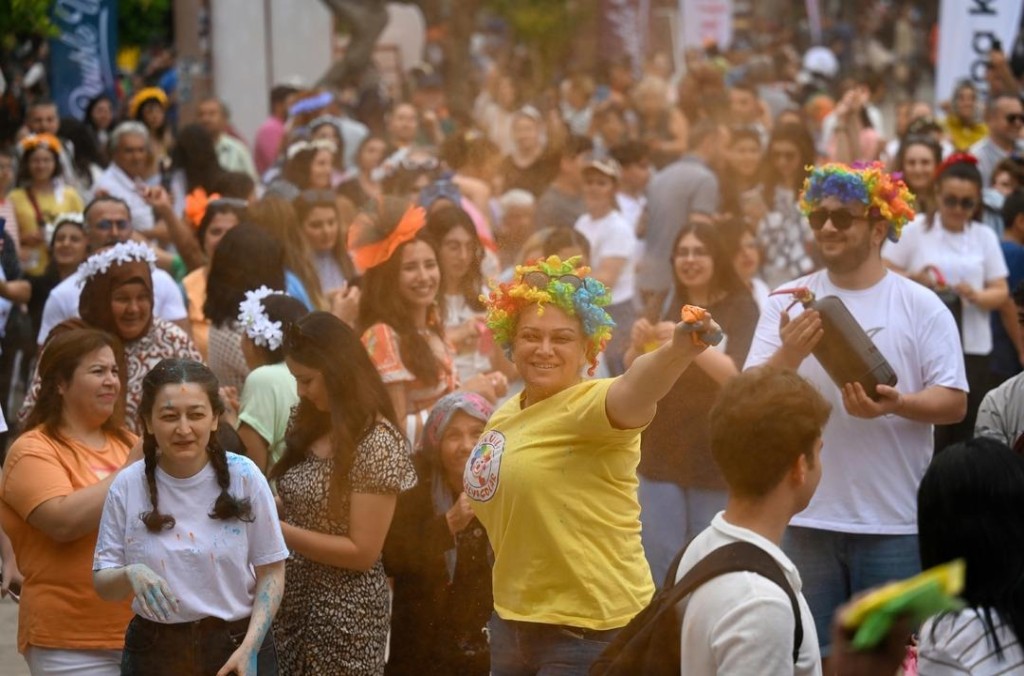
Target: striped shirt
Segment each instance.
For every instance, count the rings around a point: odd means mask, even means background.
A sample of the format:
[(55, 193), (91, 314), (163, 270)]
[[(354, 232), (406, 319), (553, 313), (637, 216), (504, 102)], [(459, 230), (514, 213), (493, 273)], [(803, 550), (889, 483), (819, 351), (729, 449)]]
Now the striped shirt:
[(918, 673), (922, 676), (944, 676), (951, 675), (992, 676), (1024, 673), (1024, 653), (1020, 641), (1009, 628), (993, 610), (992, 617), (1002, 654), (998, 656), (991, 636), (986, 633), (986, 626), (980, 613), (974, 609), (966, 609), (956, 613), (929, 619), (920, 629), (920, 643), (918, 651)]

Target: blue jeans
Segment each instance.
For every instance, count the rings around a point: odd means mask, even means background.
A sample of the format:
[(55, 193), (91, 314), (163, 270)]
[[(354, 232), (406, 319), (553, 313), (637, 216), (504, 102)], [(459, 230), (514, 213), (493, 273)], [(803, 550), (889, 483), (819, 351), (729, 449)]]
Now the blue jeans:
[(522, 622), (506, 620), (493, 613), (488, 625), (491, 659), (491, 676), (587, 676), (592, 664), (614, 638), (621, 629), (615, 629), (600, 631), (567, 626)]
[(654, 481), (638, 474), (639, 482), (638, 496), (641, 507), (641, 534), (642, 542), (655, 584), (660, 588), (664, 581), (670, 565), (676, 554), (698, 534), (708, 526), (715, 515), (726, 507), (727, 495), (725, 491), (683, 487), (673, 482)]
[(827, 656), (829, 652), (831, 622), (836, 609), (854, 595), (868, 588), (913, 576), (921, 571), (917, 535), (890, 535), (852, 534), (793, 526), (789, 526), (783, 538), (783, 549), (799, 570), (803, 585), (802, 592), (813, 614), (822, 655)]

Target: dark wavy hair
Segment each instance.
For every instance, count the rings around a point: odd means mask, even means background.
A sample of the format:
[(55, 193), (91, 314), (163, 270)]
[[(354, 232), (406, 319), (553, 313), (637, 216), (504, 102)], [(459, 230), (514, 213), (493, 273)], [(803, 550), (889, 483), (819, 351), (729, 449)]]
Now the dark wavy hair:
[(328, 508), (333, 515), (341, 513), (348, 498), (350, 473), (359, 442), (383, 419), (398, 429), (395, 411), (385, 386), (356, 333), (340, 319), (327, 312), (313, 312), (295, 322), (285, 334), (284, 352), (287, 359), (319, 372), (323, 377), (328, 399), (328, 411), (320, 411), (308, 399), (300, 399), (285, 438), (285, 449), (281, 458), (270, 470), (270, 479), (275, 480), (306, 459), (310, 446), (319, 438), (329, 435), (335, 456), (329, 483)]
[(938, 211), (938, 197), (944, 183), (951, 179), (967, 181), (976, 186), (978, 192), (976, 209), (971, 216), (971, 220), (977, 220), (980, 211), (983, 207), (982, 195), (984, 188), (984, 181), (976, 163), (969, 160), (955, 160), (939, 166), (934, 183), (936, 210), (928, 213), (925, 220), (926, 229), (930, 229), (934, 225), (935, 215)]
[(800, 190), (808, 174), (807, 167), (815, 165), (816, 153), (813, 137), (804, 125), (793, 123), (787, 123), (776, 127), (773, 131), (764, 153), (761, 166), (761, 170), (763, 189), (763, 196), (766, 204), (771, 208), (774, 204), (776, 188), (783, 183), (783, 178), (776, 169), (772, 161), (771, 152), (775, 142), (789, 142), (796, 146), (799, 156), (800, 166), (795, 184), (788, 187), (796, 191)]
[(483, 312), (485, 307), (480, 298), (484, 285), (482, 269), (484, 251), (475, 227), (468, 213), (456, 206), (444, 206), (428, 214), (425, 229), (432, 240), (435, 252), (440, 252), (444, 239), (452, 229), (461, 228), (470, 236), (474, 246), (474, 256), (468, 272), (459, 284), (460, 292), (469, 307), (476, 312)]
[(673, 266), (673, 277), (676, 302), (686, 304), (690, 302), (688, 290), (680, 281), (674, 271), (675, 253), (680, 241), (686, 236), (692, 234), (698, 239), (708, 252), (713, 268), (710, 284), (710, 293), (714, 295), (722, 293), (729, 294), (745, 289), (744, 284), (735, 271), (734, 260), (735, 251), (731, 251), (724, 240), (717, 225), (704, 222), (690, 222), (682, 227), (673, 242), (669, 257), (669, 264)]
[(187, 193), (198, 187), (202, 188), (208, 193), (214, 192), (225, 171), (220, 165), (216, 155), (215, 139), (205, 128), (197, 124), (190, 124), (181, 128), (171, 153), (172, 169), (180, 169), (184, 173)]
[(250, 223), (242, 223), (227, 232), (216, 248), (211, 261), (207, 284), (207, 296), (203, 309), (205, 315), (214, 326), (223, 326), (237, 319), (239, 304), (244, 300), (245, 292), (264, 285), (273, 290), (285, 289), (284, 260), (281, 246), (263, 229)]
[(124, 427), (127, 372), (122, 345), (114, 335), (97, 329), (79, 328), (57, 334), (47, 340), (40, 357), (37, 369), (40, 381), (40, 389), (34, 405), (22, 425), (22, 430), (26, 431), (40, 426), (48, 436), (63, 440), (60, 428), (64, 415), (64, 404), (59, 387), (68, 384), (85, 356), (104, 347), (111, 347), (118, 367), (121, 389), (113, 413), (102, 425), (102, 429), (128, 445), (132, 442)]
[[(263, 298), (260, 303), (269, 320), (273, 322), (280, 322), (282, 332), (286, 334), (289, 330), (292, 324), (307, 315), (309, 311), (301, 301), (284, 294), (276, 293)], [(283, 344), (274, 350), (254, 344), (254, 348), (262, 352), (265, 362), (269, 364), (275, 364), (283, 362), (285, 357)]]
[[(1005, 444), (992, 439), (977, 438), (952, 445), (936, 453), (919, 486), (918, 493), (918, 534), (921, 563), (925, 569), (960, 558), (966, 562), (966, 582), (961, 598), (976, 612), (984, 624), (986, 639), (1000, 657), (1002, 650), (995, 628), (1001, 619), (1019, 640), (1024, 637), (1024, 549), (1018, 544), (1024, 540), (1024, 458), (1010, 450)], [(937, 627), (943, 619), (939, 616), (932, 627)]]
[[(424, 384), (432, 386), (439, 382), (438, 361), (428, 341), (414, 325), (410, 311), (398, 289), (398, 283), (404, 249), (414, 242), (426, 242), (437, 256), (437, 249), (425, 226), (410, 240), (400, 245), (386, 262), (365, 271), (362, 282), (359, 309), (358, 324), (362, 332), (378, 323), (388, 324), (398, 334), (400, 355), (405, 366)], [(428, 327), (443, 339), (444, 335), (442, 304), (443, 294), (439, 294), (438, 310), (428, 321)]]
[[(209, 399), (213, 416), (218, 417), (224, 412), (225, 407), (219, 395), (219, 384), (216, 377), (208, 367), (198, 362), (186, 359), (162, 359), (143, 379), (139, 415), (144, 424), (143, 445), (146, 481), (152, 509), (139, 515), (149, 532), (157, 533), (174, 527), (176, 521), (172, 515), (160, 513), (158, 506), (158, 491), (155, 476), (159, 450), (156, 438), (144, 423), (152, 418), (156, 398), (159, 391), (167, 385), (195, 384), (202, 387)], [(226, 453), (216, 433), (211, 433), (206, 449), (221, 491), (208, 515), (211, 519), (222, 520), (236, 519), (251, 523), (254, 518), (249, 498), (240, 499), (230, 494), (230, 473)]]

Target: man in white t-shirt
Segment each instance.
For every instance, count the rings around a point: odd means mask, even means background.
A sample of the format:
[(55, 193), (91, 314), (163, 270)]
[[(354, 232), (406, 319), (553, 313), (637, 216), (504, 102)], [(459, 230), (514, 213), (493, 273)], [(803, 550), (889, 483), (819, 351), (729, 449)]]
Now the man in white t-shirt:
[(857, 383), (837, 387), (811, 352), (825, 337), (820, 312), (789, 308), (789, 296), (772, 296), (762, 313), (747, 361), (747, 368), (767, 363), (794, 369), (817, 386), (834, 411), (823, 433), (822, 483), (807, 508), (793, 518), (783, 548), (800, 570), (824, 654), (828, 654), (828, 626), (835, 609), (855, 593), (872, 586), (919, 573), (915, 492), (933, 453), (932, 425), (957, 422), (965, 415), (967, 383), (959, 336), (952, 315), (933, 292), (886, 269), (879, 254), (885, 239), (898, 240), (902, 227), (913, 214), (905, 184), (885, 174), (879, 164), (859, 169), (833, 163), (813, 170), (800, 203), (810, 222), (825, 269), (783, 286), (809, 289), (817, 297), (838, 296), (897, 374), (897, 386), (878, 385), (875, 400)]
[[(85, 227), (90, 253), (131, 239), (133, 232), (130, 209), (124, 201), (111, 195), (102, 195), (95, 198), (84, 211)], [(52, 290), (45, 303), (37, 343), (42, 346), (54, 326), (65, 320), (79, 316), (79, 299), (82, 287), (77, 270), (65, 279)], [(172, 322), (190, 333), (182, 292), (174, 280), (167, 272), (155, 268), (152, 273), (154, 297), (153, 315)], [(168, 200), (163, 193), (163, 201)]]

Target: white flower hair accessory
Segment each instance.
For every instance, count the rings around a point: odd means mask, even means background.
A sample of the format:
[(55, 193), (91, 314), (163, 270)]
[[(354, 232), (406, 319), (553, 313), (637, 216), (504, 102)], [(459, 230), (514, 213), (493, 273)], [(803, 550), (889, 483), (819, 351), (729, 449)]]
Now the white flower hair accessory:
[(85, 226), (84, 215), (79, 212), (65, 212), (57, 217), (54, 221), (46, 224), (44, 230), (44, 240), (49, 246), (53, 246), (53, 239), (58, 228), (65, 223), (74, 223), (84, 230)]
[(273, 290), (264, 285), (255, 290), (245, 292), (245, 298), (239, 305), (238, 321), (248, 338), (258, 346), (263, 347), (271, 351), (277, 350), (283, 344), (283, 336), (282, 321), (270, 321), (261, 301), (271, 295), (285, 293)]
[(106, 273), (112, 265), (133, 262), (148, 262), (151, 271), (155, 269), (156, 257), (153, 251), (144, 243), (133, 241), (128, 241), (107, 248), (91, 256), (79, 266), (80, 278), (79, 282), (83, 287), (94, 275)]

